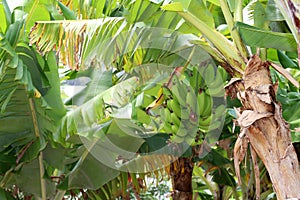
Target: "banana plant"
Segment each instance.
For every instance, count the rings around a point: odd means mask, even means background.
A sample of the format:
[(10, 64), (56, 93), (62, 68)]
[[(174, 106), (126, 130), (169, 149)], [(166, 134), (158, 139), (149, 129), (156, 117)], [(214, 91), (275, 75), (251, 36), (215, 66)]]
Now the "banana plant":
[[(76, 70), (88, 68), (92, 65), (99, 66), (104, 63), (108, 69), (112, 63), (120, 72), (124, 66), (125, 72), (130, 72), (136, 66), (146, 63), (161, 61), (175, 67), (186, 64), (184, 59), (172, 63), (172, 57), (168, 60), (165, 51), (140, 50), (137, 48), (147, 36), (147, 26), (163, 27), (180, 31), (184, 33), (191, 33), (195, 35), (189, 35), (188, 40), (209, 52), (212, 56), (231, 76), (239, 78), (244, 77), (249, 55), (244, 43), (248, 38), (245, 33), (249, 30), (258, 34), (263, 31), (240, 24), (235, 25), (231, 13), (234, 9), (228, 6), (228, 2), (224, 1), (216, 2), (207, 5), (220, 7), (228, 25), (231, 39), (217, 31), (211, 14), (204, 2), (189, 1), (181, 2), (157, 1), (159, 2), (138, 1), (123, 1), (118, 4), (114, 1), (98, 1), (98, 5), (89, 5), (92, 9), (87, 10), (84, 4), (74, 1), (70, 7), (81, 6), (82, 9), (72, 10), (65, 6), (64, 2), (57, 2), (65, 18), (74, 20), (76, 16), (84, 18), (104, 16), (101, 20), (87, 21), (46, 21), (37, 23), (31, 33), (31, 44), (35, 44), (41, 53), (46, 55), (52, 52), (53, 46), (57, 48), (60, 59), (64, 65)], [(64, 145), (82, 145), (82, 141), (78, 142), (79, 138), (86, 138), (85, 142), (89, 143), (89, 139), (95, 139), (93, 133), (97, 130), (79, 130), (75, 122), (80, 122), (80, 128), (97, 124), (107, 123), (105, 127), (100, 127), (96, 138), (97, 142), (102, 135), (115, 133), (114, 125), (118, 120), (107, 118), (107, 113), (103, 112), (103, 106), (111, 104), (112, 98), (110, 94), (105, 101), (105, 91), (100, 91), (96, 97), (71, 111), (65, 117), (60, 130), (54, 135), (55, 139)], [(75, 156), (77, 161), (70, 164), (68, 175), (61, 186), (62, 191), (70, 188), (77, 189), (82, 183), (76, 177), (83, 175), (92, 177), (94, 168), (99, 164), (89, 153), (89, 149), (82, 147), (83, 154)], [(286, 50), (294, 49), (295, 45), (289, 34), (277, 34), (264, 31), (261, 37), (271, 34), (282, 43), (276, 46), (264, 46), (260, 43), (252, 46), (278, 48), (285, 47), (290, 49), (281, 49)], [(88, 188), (93, 189), (101, 187), (113, 187), (112, 182), (103, 186), (103, 182), (94, 181)], [(241, 21), (241, 11), (242, 5), (238, 5), (235, 17), (237, 21)], [(112, 75), (121, 82), (114, 82), (121, 84), (126, 76)], [(112, 170), (113, 176), (104, 180), (109, 180), (120, 173)], [(190, 159), (183, 159), (179, 166), (186, 162), (190, 164)], [(139, 42), (136, 44), (130, 44), (131, 39)], [(91, 192), (87, 195), (96, 196), (97, 192)], [(285, 70), (280, 70), (284, 75), (288, 76)], [(183, 47), (189, 49), (186, 45), (191, 43), (184, 43)], [(179, 170), (173, 164), (173, 171)], [(125, 14), (125, 18), (120, 17), (120, 13)], [(140, 32), (133, 30), (142, 27)], [(289, 41), (291, 45), (287, 46), (285, 41)], [(170, 11), (161, 11), (160, 6), (164, 9)], [(115, 51), (106, 47), (114, 47)], [(203, 10), (200, 15), (198, 8)], [(134, 50), (128, 54), (128, 49)], [(124, 41), (128, 41), (128, 43), (124, 46)], [(281, 190), (276, 190), (280, 195)], [(101, 180), (100, 176), (95, 180)], [(103, 195), (108, 198), (109, 194)], [(197, 38), (201, 34), (201, 39)], [(85, 171), (86, 167), (90, 169)], [(89, 146), (95, 148), (97, 146)]]
[[(273, 93), (277, 91), (272, 88), (272, 83), (268, 67), (271, 66), (291, 81), (297, 88), (300, 84), (292, 78), (282, 67), (268, 61), (262, 61), (258, 54), (265, 60), (267, 57), (263, 48), (261, 54), (255, 50), (248, 53), (245, 50), (246, 44), (252, 47), (271, 48), (276, 48), (288, 51), (295, 51), (297, 43), (293, 40), (290, 33), (276, 33), (264, 30), (265, 27), (258, 28), (242, 24), (242, 5), (240, 0), (236, 7), (232, 8), (230, 2), (221, 0), (219, 3), (230, 31), (232, 44), (229, 46), (236, 50), (225, 53), (224, 49), (229, 47), (225, 43), (218, 35), (213, 28), (207, 27), (203, 20), (193, 14), (190, 10), (193, 1), (184, 2), (178, 1), (163, 6), (164, 9), (175, 11), (187, 21), (195, 26), (210, 45), (217, 49), (212, 55), (217, 54), (221, 52), (228, 60), (235, 57), (234, 61), (239, 63), (229, 63), (231, 69), (235, 69), (239, 66), (245, 66), (239, 71), (242, 75), (240, 81), (233, 80), (228, 86), (229, 93), (232, 93), (232, 97), (236, 97), (235, 93), (239, 93), (239, 98), (242, 103), (242, 110), (238, 111), (238, 122), (241, 127), (241, 133), (236, 142), (234, 151), (235, 155), (235, 167), (239, 178), (239, 163), (243, 160), (249, 141), (253, 161), (256, 162), (256, 153), (265, 165), (270, 175), (278, 199), (293, 198), (299, 198), (298, 189), (299, 191), (299, 172), (298, 167), (294, 168), (298, 162), (291, 140), (289, 129), (281, 114), (281, 106), (277, 103), (276, 98)], [(258, 88), (270, 85), (270, 87), (265, 94), (270, 97), (268, 102), (257, 96), (257, 92), (250, 92), (251, 89), (262, 91)], [(263, 37), (276, 37), (276, 41), (280, 42), (286, 40), (290, 40), (283, 46), (274, 46), (268, 43), (268, 39), (258, 40)], [(269, 22), (267, 19), (259, 18), (258, 10), (254, 10), (254, 22), (265, 24)], [(259, 198), (259, 175), (258, 167), (256, 167), (256, 177), (257, 198)], [(292, 189), (283, 186), (283, 182), (289, 183), (293, 182), (296, 186)], [(263, 112), (270, 112), (269, 116), (258, 116)], [(266, 12), (264, 8), (255, 7), (261, 11)], [(245, 120), (251, 119), (248, 124), (244, 124)], [(286, 6), (285, 8), (288, 12), (293, 13)], [(287, 23), (294, 28), (295, 24)], [(233, 74), (234, 79), (239, 77)], [(288, 22), (292, 21), (286, 17)], [(270, 106), (274, 106), (270, 111)], [(217, 36), (220, 39), (216, 41)], [(239, 60), (243, 60), (241, 64)], [(253, 117), (249, 116), (253, 113)], [(286, 172), (283, 176), (282, 172)], [(294, 6), (294, 3), (289, 4)]]

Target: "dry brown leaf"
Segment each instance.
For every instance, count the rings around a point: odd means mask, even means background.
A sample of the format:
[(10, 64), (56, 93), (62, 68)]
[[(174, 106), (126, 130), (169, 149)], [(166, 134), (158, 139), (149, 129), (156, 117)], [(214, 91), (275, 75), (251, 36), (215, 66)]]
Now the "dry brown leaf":
[(268, 104), (272, 104), (270, 103), (274, 100), (272, 100), (272, 96), (270, 94), (270, 88), (273, 86), (270, 84), (266, 84), (262, 85), (255, 87), (255, 91), (257, 92), (256, 95), (260, 100)]
[(251, 125), (256, 121), (262, 118), (271, 116), (274, 114), (270, 113), (260, 113), (250, 110), (244, 110), (241, 115), (237, 120), (237, 121), (240, 126), (245, 128), (250, 126)]
[[(244, 136), (246, 132), (247, 132), (247, 129), (243, 129), (241, 133), (237, 139), (235, 144), (233, 154), (234, 152), (234, 166), (238, 180), (239, 185), (243, 184), (242, 183), (241, 181), (240, 170), (240, 165), (239, 167), (240, 162), (244, 159), (245, 156), (247, 151), (248, 143), (249, 142), (247, 138), (245, 137)], [(241, 136), (242, 134), (243, 136)]]
[(226, 96), (230, 96), (232, 100), (233, 99), (236, 98), (239, 91), (243, 91), (243, 86), (242, 79), (240, 78), (232, 78), (224, 87), (226, 92)]
[(255, 182), (256, 196), (256, 200), (260, 200), (260, 173), (259, 166), (257, 162), (257, 155), (255, 151), (251, 145), (250, 144), (250, 149), (251, 155), (253, 162), (254, 170)]

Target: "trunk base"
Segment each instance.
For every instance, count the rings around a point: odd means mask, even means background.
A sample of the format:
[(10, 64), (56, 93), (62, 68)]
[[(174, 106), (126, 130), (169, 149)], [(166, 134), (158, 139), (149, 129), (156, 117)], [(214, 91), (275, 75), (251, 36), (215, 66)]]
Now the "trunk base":
[(173, 191), (172, 196), (173, 200), (192, 200), (193, 196), (192, 183), (192, 176), (194, 163), (192, 162), (191, 158), (179, 158), (178, 160), (171, 164), (170, 172), (171, 172), (172, 181), (173, 187)]

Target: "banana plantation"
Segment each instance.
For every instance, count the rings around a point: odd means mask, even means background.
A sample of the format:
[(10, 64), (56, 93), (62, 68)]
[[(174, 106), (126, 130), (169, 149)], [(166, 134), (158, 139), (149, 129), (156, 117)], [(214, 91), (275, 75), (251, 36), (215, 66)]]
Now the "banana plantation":
[(7, 200), (82, 200), (151, 200), (162, 199), (185, 200), (276, 200), (300, 200), (300, 171), (299, 167), (300, 145), (300, 70), (299, 66), (300, 50), (300, 2), (296, 0), (0, 0), (0, 200)]

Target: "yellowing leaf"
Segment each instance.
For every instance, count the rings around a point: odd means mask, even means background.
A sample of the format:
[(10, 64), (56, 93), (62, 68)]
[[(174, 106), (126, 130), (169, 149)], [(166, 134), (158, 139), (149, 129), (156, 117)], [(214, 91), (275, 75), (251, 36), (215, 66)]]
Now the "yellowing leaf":
[(160, 7), (165, 10), (179, 12), (183, 12), (184, 10), (184, 9), (181, 3), (180, 2), (176, 2), (162, 6)]

